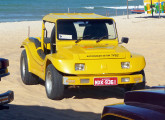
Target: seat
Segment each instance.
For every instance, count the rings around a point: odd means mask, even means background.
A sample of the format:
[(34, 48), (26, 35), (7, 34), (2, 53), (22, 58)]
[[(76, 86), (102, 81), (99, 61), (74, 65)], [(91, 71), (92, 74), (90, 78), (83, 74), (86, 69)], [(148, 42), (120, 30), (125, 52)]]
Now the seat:
[[(60, 34), (67, 35), (72, 35), (72, 39), (68, 39), (71, 40), (77, 40), (77, 34), (76, 29), (73, 23), (74, 22), (66, 21), (59, 21), (58, 24), (58, 35)], [(59, 35), (58, 38), (58, 39), (62, 40), (64, 38), (59, 38)]]
[(40, 58), (44, 60), (46, 56), (42, 49), (38, 49), (37, 52), (40, 57)]
[(85, 27), (83, 35), (83, 39), (97, 39), (101, 37), (106, 36), (105, 39), (108, 39), (108, 31), (107, 27), (105, 23), (96, 22), (92, 22), (90, 23), (89, 21), (89, 25)]

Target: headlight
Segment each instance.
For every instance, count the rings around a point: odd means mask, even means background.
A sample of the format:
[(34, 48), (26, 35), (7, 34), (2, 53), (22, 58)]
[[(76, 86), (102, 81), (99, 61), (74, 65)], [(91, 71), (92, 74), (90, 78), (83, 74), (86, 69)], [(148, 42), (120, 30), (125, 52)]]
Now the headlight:
[(121, 65), (122, 69), (129, 69), (130, 67), (130, 62), (121, 62)]
[(76, 63), (75, 66), (75, 71), (84, 71), (85, 69), (85, 64), (80, 63)]

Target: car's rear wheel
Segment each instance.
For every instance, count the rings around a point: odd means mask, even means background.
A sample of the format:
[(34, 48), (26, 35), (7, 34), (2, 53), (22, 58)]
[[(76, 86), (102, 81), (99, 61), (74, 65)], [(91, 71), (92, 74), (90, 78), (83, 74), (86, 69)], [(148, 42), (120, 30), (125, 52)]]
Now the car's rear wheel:
[(55, 100), (59, 100), (63, 98), (64, 90), (64, 86), (62, 82), (62, 80), (63, 76), (59, 73), (60, 72), (56, 70), (52, 64), (48, 65), (48, 66), (46, 70), (45, 81), (45, 87), (48, 99), (49, 98)]
[(35, 75), (34, 74), (29, 72), (28, 67), (27, 55), (25, 50), (23, 50), (21, 56), (20, 63), (20, 67), (21, 77), (24, 84), (29, 85), (34, 85), (39, 83), (39, 77)]
[(145, 89), (146, 85), (146, 81), (145, 74), (144, 70), (143, 70), (138, 73), (141, 74), (142, 74), (143, 78), (143, 82), (140, 83), (127, 85), (124, 87), (125, 91), (138, 90)]

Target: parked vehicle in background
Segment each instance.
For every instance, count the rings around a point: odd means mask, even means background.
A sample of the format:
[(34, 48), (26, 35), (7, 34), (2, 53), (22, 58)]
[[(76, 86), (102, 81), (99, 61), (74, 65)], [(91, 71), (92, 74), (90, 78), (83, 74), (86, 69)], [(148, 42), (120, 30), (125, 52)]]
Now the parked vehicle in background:
[(165, 118), (165, 87), (155, 87), (152, 89), (148, 89), (140, 91), (130, 91), (125, 94), (124, 103), (112, 105), (105, 106), (103, 111), (101, 120), (164, 120)]
[[(14, 92), (12, 91), (8, 91), (5, 93), (0, 94), (0, 107), (1, 109), (2, 105), (12, 102), (14, 99)], [(5, 77), (5, 76), (9, 75), (8, 68), (7, 68), (9, 65), (9, 61), (6, 59), (0, 58), (0, 79), (1, 81), (1, 77)]]

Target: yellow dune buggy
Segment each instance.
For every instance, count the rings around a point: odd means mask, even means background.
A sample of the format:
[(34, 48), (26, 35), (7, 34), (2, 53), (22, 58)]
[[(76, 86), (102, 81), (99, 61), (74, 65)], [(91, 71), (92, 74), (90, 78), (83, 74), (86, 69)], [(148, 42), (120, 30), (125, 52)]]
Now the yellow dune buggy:
[(121, 86), (125, 88), (125, 90), (140, 89), (145, 88), (145, 73), (144, 75), (145, 60), (143, 56), (136, 54), (131, 53), (124, 47), (120, 44), (123, 43), (128, 43), (128, 38), (122, 38), (121, 42), (119, 43), (116, 27), (116, 23), (112, 18), (106, 17), (92, 13), (51, 13), (43, 17), (42, 30), (41, 37), (29, 37), (22, 42), (21, 48), (24, 48), (21, 55), (20, 66), (22, 80), (26, 85), (36, 84), (39, 82), (39, 78), (45, 80), (45, 85), (46, 91), (48, 98), (57, 100), (63, 98), (65, 86), (111, 86)]

